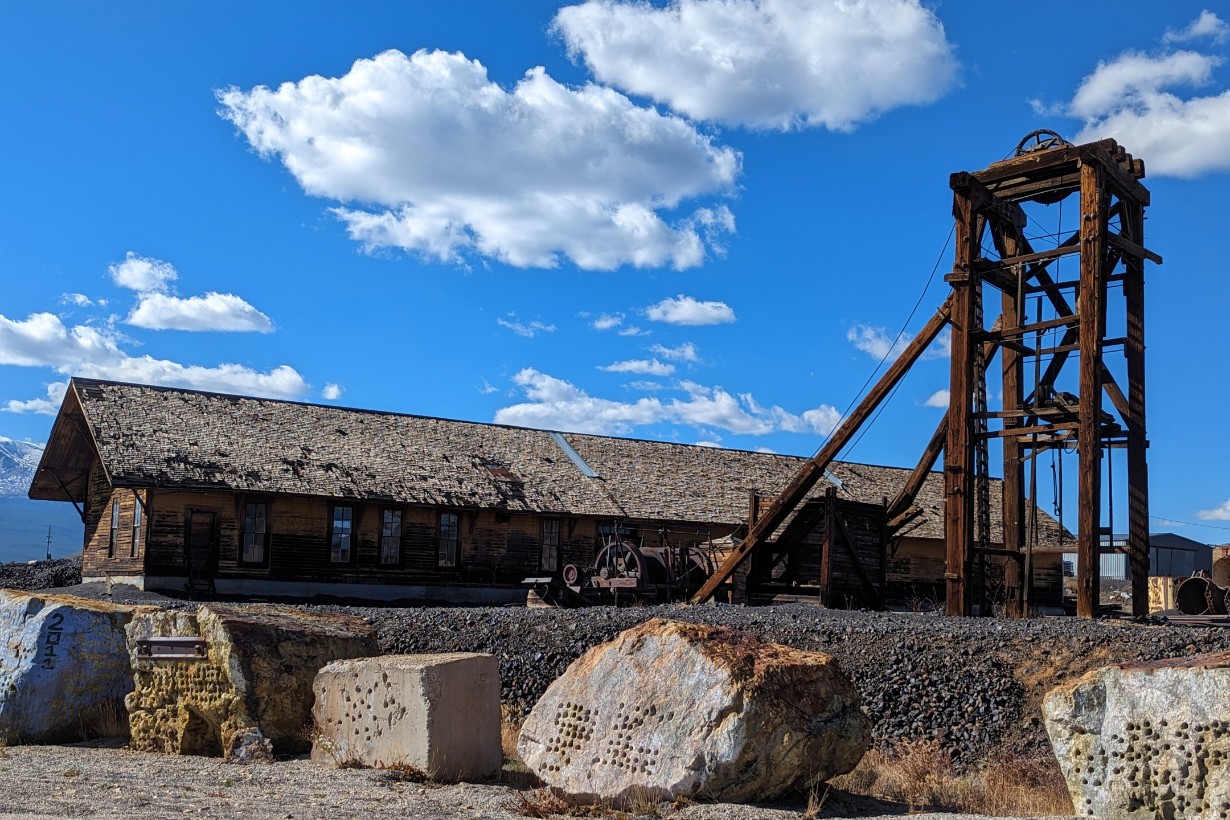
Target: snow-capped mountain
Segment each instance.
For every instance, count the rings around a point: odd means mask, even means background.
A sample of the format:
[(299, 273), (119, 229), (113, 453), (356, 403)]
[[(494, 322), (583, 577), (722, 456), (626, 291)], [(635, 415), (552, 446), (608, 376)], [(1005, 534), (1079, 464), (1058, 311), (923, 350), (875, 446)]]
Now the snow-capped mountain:
[(44, 445), (15, 440), (0, 436), (0, 497), (15, 496), (25, 498), (44, 449)]
[(0, 436), (0, 563), (43, 558), (49, 546), (56, 558), (81, 550), (83, 526), (73, 505), (63, 502), (31, 501), (26, 497), (45, 445), (15, 440)]

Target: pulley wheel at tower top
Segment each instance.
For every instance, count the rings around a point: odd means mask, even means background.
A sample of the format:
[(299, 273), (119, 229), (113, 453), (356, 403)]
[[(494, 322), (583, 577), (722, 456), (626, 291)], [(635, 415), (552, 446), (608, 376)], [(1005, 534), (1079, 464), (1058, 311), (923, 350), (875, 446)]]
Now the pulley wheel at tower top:
[(1072, 145), (1055, 131), (1048, 129), (1038, 129), (1024, 136), (1014, 150), (1014, 156), (1018, 157), (1042, 151), (1071, 147)]

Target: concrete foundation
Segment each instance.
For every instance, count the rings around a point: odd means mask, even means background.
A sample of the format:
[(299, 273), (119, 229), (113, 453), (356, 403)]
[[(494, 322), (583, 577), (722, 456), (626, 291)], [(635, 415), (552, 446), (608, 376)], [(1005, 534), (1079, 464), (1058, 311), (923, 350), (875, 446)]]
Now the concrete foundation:
[(432, 655), (401, 655), (332, 662), (321, 670), (312, 684), (316, 699), (313, 711), (315, 730), (312, 759), (339, 765), (356, 763), (374, 767), (411, 766), (435, 779), (454, 780), (491, 777), (502, 765), (500, 734), (500, 688), (498, 660), (489, 654), (452, 653)]

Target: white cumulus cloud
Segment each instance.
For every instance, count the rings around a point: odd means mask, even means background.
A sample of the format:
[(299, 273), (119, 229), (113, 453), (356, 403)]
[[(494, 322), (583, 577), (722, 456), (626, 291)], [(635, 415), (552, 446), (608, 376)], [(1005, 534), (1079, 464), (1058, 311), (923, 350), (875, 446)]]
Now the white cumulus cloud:
[(560, 9), (553, 25), (572, 55), (581, 57), (598, 79), (634, 94), (646, 96), (696, 120), (710, 120), (762, 129), (817, 127), (846, 132), (896, 106), (934, 102), (955, 84), (958, 65), (939, 19), (917, 0), (673, 0), (661, 8), (645, 2), (590, 1)]
[(63, 293), (60, 298), (61, 304), (70, 304), (81, 308), (93, 306), (96, 303), (83, 293)]
[(749, 394), (732, 395), (720, 387), (711, 387), (691, 382), (681, 382), (678, 387), (687, 397), (664, 400), (657, 397), (646, 397), (633, 402), (624, 402), (591, 396), (576, 385), (527, 367), (514, 376), (514, 383), (524, 391), (528, 401), (499, 409), (494, 417), (497, 423), (604, 434), (624, 433), (635, 428), (661, 423), (679, 423), (707, 429), (713, 428), (737, 434), (762, 435), (778, 431), (809, 432), (827, 435), (841, 419), (840, 412), (826, 404), (796, 415), (776, 406), (764, 408)]
[(675, 369), (674, 365), (663, 362), (655, 358), (651, 360), (639, 359), (620, 361), (598, 368), (607, 372), (628, 373), (658, 376), (667, 376), (673, 374)]
[(344, 221), (351, 236), (368, 248), (395, 247), (449, 262), (474, 254), (519, 267), (555, 267), (566, 258), (582, 269), (613, 269), (621, 266), (690, 268), (703, 262), (708, 240), (731, 227), (733, 219), (725, 205), (702, 206), (669, 221), (661, 214), (700, 197), (726, 194), (740, 173), (741, 156), (731, 148), (719, 146), (683, 119), (635, 104), (612, 89), (590, 84), (575, 89), (558, 83), (541, 68), (533, 68), (509, 91), (490, 81), (484, 65), (459, 53), (420, 50), (409, 56), (394, 49), (355, 63), (343, 77), (311, 76), (279, 86), (219, 91), (223, 113), (264, 157), (278, 157), (307, 193), (343, 203), (333, 212)]
[[(108, 266), (110, 277), (118, 286), (137, 291), (139, 300), (125, 321), (131, 325), (153, 330), (166, 330), (271, 333), (275, 327), (269, 317), (237, 295), (210, 291), (200, 296), (180, 297), (173, 294), (171, 284), (180, 277), (171, 263), (158, 259), (139, 256), (130, 250), (123, 261)], [(79, 294), (65, 294), (74, 297), (87, 298)], [(82, 305), (80, 301), (73, 299), (74, 303)]]
[(1197, 517), (1203, 520), (1207, 520), (1230, 521), (1230, 498), (1217, 507), (1209, 510), (1202, 510), (1197, 512)]
[(143, 293), (126, 320), (128, 324), (148, 329), (159, 330), (171, 329), (189, 331), (248, 332), (270, 333), (275, 329), (270, 318), (238, 296), (210, 291), (204, 295), (182, 298), (162, 293)]
[[(882, 326), (863, 324), (857, 324), (849, 328), (846, 335), (848, 341), (857, 349), (878, 361), (891, 361), (896, 359), (913, 340), (914, 334), (902, 332), (898, 338), (890, 336), (888, 329)], [(944, 328), (921, 355), (922, 359), (945, 359), (951, 357), (951, 329)]]
[(1208, 37), (1215, 43), (1225, 42), (1230, 35), (1230, 27), (1213, 12), (1206, 9), (1184, 29), (1178, 31), (1168, 30), (1163, 37), (1164, 42), (1184, 42)]
[(88, 325), (67, 326), (53, 313), (35, 313), (23, 320), (12, 320), (0, 314), (0, 365), (52, 368), (63, 375), (70, 375), (281, 398), (296, 398), (306, 394), (308, 386), (302, 376), (292, 367), (284, 365), (262, 372), (237, 364), (226, 363), (210, 367), (191, 365), (145, 356), (131, 356), (120, 347), (120, 339), (109, 330)]
[(555, 332), (555, 325), (535, 320), (525, 323), (517, 321), (515, 314), (509, 314), (509, 318), (497, 318), (497, 324), (512, 331), (518, 335), (528, 338), (532, 338), (541, 333)]
[(603, 313), (591, 322), (591, 326), (596, 330), (603, 331), (614, 329), (620, 326), (625, 318), (622, 313), (609, 314)]
[(61, 405), (68, 386), (68, 381), (50, 383), (46, 385), (46, 396), (27, 400), (9, 400), (4, 408), (5, 411), (20, 414), (26, 413), (44, 415), (56, 415)]
[(857, 349), (877, 360), (895, 359), (910, 341), (905, 334), (895, 340), (889, 336), (886, 327), (861, 324), (857, 324), (848, 329), (846, 336), (847, 340)]
[(108, 269), (112, 281), (118, 286), (142, 293), (165, 292), (171, 282), (179, 278), (176, 270), (170, 263), (152, 258), (141, 257), (129, 250), (124, 261), (110, 265)]
[(923, 402), (923, 406), (927, 407), (947, 409), (950, 405), (950, 391), (947, 389), (941, 389), (936, 391), (932, 394)]
[(695, 345), (689, 342), (686, 342), (674, 347), (669, 347), (659, 344), (652, 345), (650, 349), (656, 355), (669, 360), (676, 361), (695, 362), (699, 361), (699, 357)]
[(673, 298), (668, 298), (646, 308), (646, 316), (651, 320), (676, 325), (697, 326), (730, 323), (736, 321), (733, 309), (722, 301), (699, 301), (692, 297), (681, 294)]
[[(1215, 70), (1223, 63), (1222, 57), (1193, 50), (1173, 50), (1155, 55), (1131, 50), (1101, 63), (1084, 79), (1062, 111), (1084, 122), (1074, 141), (1080, 143), (1109, 137), (1117, 140), (1136, 156), (1144, 158), (1149, 174), (1193, 178), (1209, 173), (1230, 170), (1230, 91), (1213, 89), (1203, 95), (1192, 90), (1211, 86)], [(1226, 23), (1207, 11), (1180, 33), (1170, 33), (1165, 39), (1172, 42), (1208, 37), (1219, 42), (1227, 33)]]
[(336, 383), (328, 382), (321, 391), (322, 398), (328, 401), (334, 401), (340, 399), (345, 389)]

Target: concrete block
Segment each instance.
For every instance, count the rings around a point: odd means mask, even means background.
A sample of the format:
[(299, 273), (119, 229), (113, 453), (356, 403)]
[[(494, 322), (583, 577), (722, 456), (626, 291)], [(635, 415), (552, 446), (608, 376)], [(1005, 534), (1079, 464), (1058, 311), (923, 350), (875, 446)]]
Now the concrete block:
[(494, 656), (476, 653), (451, 653), (443, 654), (398, 655), (333, 662), (323, 668), (314, 680), (315, 704), (313, 710), (315, 734), (311, 758), (322, 762), (359, 764), (378, 767), (409, 765), (439, 780), (481, 779), (496, 774), (503, 763), (500, 735), (500, 686), (498, 661)]
[(78, 738), (104, 721), (114, 724), (118, 715), (122, 732), (123, 699), (133, 686), (124, 629), (138, 608), (62, 595), (49, 595), (0, 589), (0, 741), (7, 743), (57, 741)]

